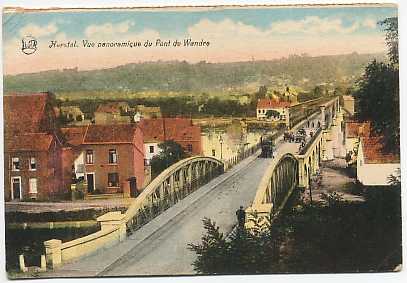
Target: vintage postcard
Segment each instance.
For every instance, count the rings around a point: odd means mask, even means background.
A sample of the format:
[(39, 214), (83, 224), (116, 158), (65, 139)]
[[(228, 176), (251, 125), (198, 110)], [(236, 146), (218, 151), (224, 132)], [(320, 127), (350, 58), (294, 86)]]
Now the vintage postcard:
[(401, 214), (398, 11), (397, 4), (353, 4), (347, 5), (235, 6), (191, 7), (68, 9), (44, 9), (4, 8), (3, 13), (3, 48), (4, 182), (6, 271), (10, 279), (74, 277), (212, 275), (397, 272), (402, 268)]

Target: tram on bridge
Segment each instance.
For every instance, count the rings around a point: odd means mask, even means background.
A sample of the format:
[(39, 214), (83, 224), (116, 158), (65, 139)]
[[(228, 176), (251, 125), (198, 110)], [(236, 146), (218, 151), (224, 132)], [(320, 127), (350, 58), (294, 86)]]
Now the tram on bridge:
[(275, 145), (273, 139), (271, 135), (264, 135), (260, 137), (261, 151), (260, 157), (263, 158), (271, 158), (275, 157), (273, 155)]

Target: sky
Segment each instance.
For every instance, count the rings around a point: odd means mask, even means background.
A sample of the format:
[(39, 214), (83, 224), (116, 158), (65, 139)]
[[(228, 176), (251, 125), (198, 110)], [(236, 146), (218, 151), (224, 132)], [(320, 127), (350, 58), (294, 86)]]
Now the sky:
[[(129, 63), (152, 61), (184, 60), (190, 62), (226, 62), (275, 59), (295, 54), (306, 54), (314, 56), (353, 53), (374, 53), (386, 51), (383, 30), (376, 23), (388, 17), (397, 16), (397, 7), (389, 5), (380, 6), (298, 7), (205, 8), (92, 10), (24, 12), (6, 12), (3, 17), (4, 74), (31, 73), (41, 71), (68, 68), (77, 68), (81, 70), (108, 68)], [(129, 41), (143, 43), (148, 39), (153, 46), (130, 48), (126, 47), (116, 48), (97, 47), (97, 43), (110, 42), (124, 42)], [(22, 39), (29, 35), (37, 40), (37, 49), (33, 54), (27, 55), (22, 52)], [(77, 40), (77, 48), (48, 48), (52, 40), (62, 43)], [(198, 47), (182, 47), (183, 40), (189, 38), (195, 41), (208, 41), (210, 46)], [(154, 46), (157, 39), (182, 42), (180, 47), (171, 47)], [(82, 45), (83, 40), (95, 41), (96, 47), (86, 49)]]

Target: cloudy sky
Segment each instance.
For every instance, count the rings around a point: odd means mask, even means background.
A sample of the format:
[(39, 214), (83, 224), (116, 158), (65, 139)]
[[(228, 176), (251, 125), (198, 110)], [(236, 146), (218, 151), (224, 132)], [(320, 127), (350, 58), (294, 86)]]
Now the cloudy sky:
[[(205, 61), (210, 62), (224, 62), (273, 59), (294, 54), (306, 53), (312, 56), (349, 53), (353, 52), (364, 53), (385, 52), (384, 35), (377, 22), (386, 18), (397, 15), (397, 8), (388, 6), (339, 7), (267, 8), (213, 8), (166, 10), (90, 10), (60, 13), (56, 11), (16, 13), (9, 12), (3, 15), (4, 45), (5, 49), (4, 66), (5, 74), (29, 73), (46, 70), (78, 67), (81, 70), (107, 68), (134, 62), (165, 60), (185, 60), (191, 62)], [(108, 42), (139, 41), (143, 43), (148, 40), (154, 43), (151, 48), (83, 48), (81, 41), (85, 39), (96, 42)], [(210, 42), (209, 47), (188, 47), (166, 48), (154, 46), (157, 38), (164, 40), (170, 40), (190, 38), (195, 41), (205, 40)], [(21, 52), (21, 39), (28, 35), (37, 39), (38, 47), (35, 53), (27, 55)], [(49, 48), (50, 40), (56, 40), (61, 43), (77, 40), (79, 48)]]

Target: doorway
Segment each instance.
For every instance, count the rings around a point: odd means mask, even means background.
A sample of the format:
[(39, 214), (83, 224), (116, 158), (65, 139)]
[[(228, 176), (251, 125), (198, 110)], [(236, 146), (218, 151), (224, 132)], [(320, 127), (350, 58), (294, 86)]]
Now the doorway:
[(87, 173), (86, 175), (87, 185), (87, 189), (88, 193), (93, 193), (95, 190), (95, 173)]
[(12, 177), (11, 180), (12, 186), (11, 195), (11, 199), (21, 199), (22, 197), (22, 190), (21, 181), (21, 177)]

